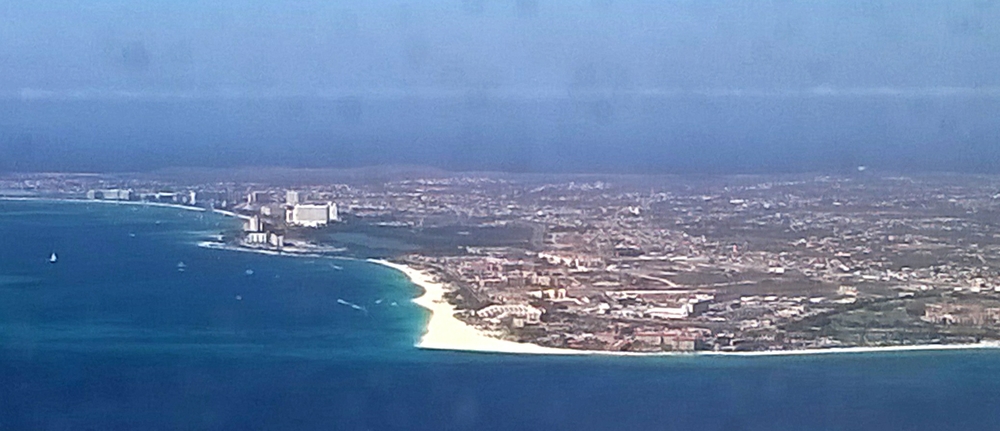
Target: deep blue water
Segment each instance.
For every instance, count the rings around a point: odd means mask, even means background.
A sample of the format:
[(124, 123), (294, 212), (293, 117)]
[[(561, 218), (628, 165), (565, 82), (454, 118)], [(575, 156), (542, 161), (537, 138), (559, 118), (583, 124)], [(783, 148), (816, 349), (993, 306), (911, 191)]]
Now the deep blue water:
[[(0, 430), (211, 429), (323, 430), (378, 429), (487, 429), (912, 430), (984, 430), (1000, 428), (1000, 351), (966, 351), (745, 358), (593, 358), (535, 357), (422, 351), (412, 347), (428, 314), (408, 301), (420, 291), (395, 271), (358, 261), (277, 257), (199, 248), (196, 242), (233, 222), (215, 215), (169, 209), (95, 204), (0, 202)], [(337, 303), (338, 298), (368, 307), (367, 314)], [(52, 250), (60, 255), (57, 265), (46, 262)]]
[(329, 98), (111, 100), (0, 100), (0, 171), (142, 171), (175, 166), (235, 167), (250, 166), (330, 167), (341, 168), (389, 164), (427, 165), (454, 171), (481, 171), (606, 173), (748, 173), (851, 171), (859, 165), (894, 171), (945, 171), (998, 173), (1000, 158), (1000, 99), (992, 97), (892, 97), (832, 96), (828, 97), (592, 96), (528, 99), (473, 95), (436, 98), (407, 97), (393, 98), (355, 97)]

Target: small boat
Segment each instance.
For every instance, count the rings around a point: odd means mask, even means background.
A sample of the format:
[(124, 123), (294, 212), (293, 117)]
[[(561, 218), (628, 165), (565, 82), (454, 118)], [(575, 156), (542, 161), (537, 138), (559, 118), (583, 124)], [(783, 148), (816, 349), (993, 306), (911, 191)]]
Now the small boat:
[(183, 263), (182, 261), (177, 264), (177, 270), (180, 272), (184, 272), (187, 266), (184, 262)]
[(53, 252), (50, 257), (49, 260), (50, 263), (56, 263), (58, 259), (56, 253)]
[(337, 301), (339, 304), (351, 307), (352, 308), (359, 311), (363, 311), (366, 315), (369, 311), (364, 307), (354, 303), (343, 300), (338, 298)]

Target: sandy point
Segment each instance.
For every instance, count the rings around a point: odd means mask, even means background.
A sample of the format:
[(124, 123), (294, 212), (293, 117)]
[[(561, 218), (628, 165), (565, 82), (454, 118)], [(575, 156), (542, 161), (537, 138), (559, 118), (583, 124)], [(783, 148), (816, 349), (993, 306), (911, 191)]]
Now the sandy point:
[(425, 332), (417, 344), (419, 348), (428, 349), (483, 352), (534, 354), (586, 354), (586, 351), (553, 348), (499, 339), (491, 336), (463, 322), (455, 317), (455, 307), (443, 298), (447, 290), (444, 285), (428, 272), (405, 265), (382, 260), (369, 260), (370, 262), (386, 266), (398, 270), (408, 277), (410, 281), (424, 289), (424, 293), (412, 301), (418, 305), (429, 310), (431, 314)]

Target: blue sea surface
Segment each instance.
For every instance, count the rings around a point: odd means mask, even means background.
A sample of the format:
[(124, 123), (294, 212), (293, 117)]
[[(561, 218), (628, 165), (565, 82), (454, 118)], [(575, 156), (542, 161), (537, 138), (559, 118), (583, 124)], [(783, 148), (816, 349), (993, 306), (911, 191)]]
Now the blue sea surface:
[(46, 100), (0, 99), (0, 171), (137, 172), (180, 166), (234, 167), (251, 166), (282, 166), (306, 168), (350, 168), (396, 164), (432, 166), (450, 171), (496, 171), (533, 173), (706, 174), (813, 172), (853, 172), (861, 164), (877, 171), (911, 172), (946, 171), (969, 173), (1000, 173), (1000, 99), (987, 97), (807, 97), (803, 98), (713, 97), (579, 97), (527, 100), (471, 96), (452, 98), (313, 98), (162, 100)]
[[(195, 430), (199, 429), (266, 430), (530, 430), (535, 429), (716, 430), (1000, 430), (1000, 352), (993, 350), (814, 355), (791, 357), (554, 357), (426, 351), (414, 347), (429, 313), (409, 301), (421, 291), (396, 271), (362, 261), (271, 256), (197, 247), (197, 242), (231, 227), (236, 221), (212, 214), (173, 209), (110, 204), (0, 201), (0, 430)], [(365, 307), (357, 310), (337, 300)], [(55, 251), (58, 263), (47, 261)]]

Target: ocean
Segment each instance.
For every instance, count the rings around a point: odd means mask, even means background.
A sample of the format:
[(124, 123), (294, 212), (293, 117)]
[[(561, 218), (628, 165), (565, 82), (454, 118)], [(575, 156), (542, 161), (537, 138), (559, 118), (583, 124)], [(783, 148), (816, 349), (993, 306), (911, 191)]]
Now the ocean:
[(999, 98), (987, 97), (849, 96), (823, 97), (745, 97), (703, 96), (647, 97), (621, 95), (520, 99), (472, 95), (438, 98), (376, 98), (372, 97), (241, 99), (90, 100), (0, 99), (0, 171), (141, 172), (180, 166), (217, 167), (275, 166), (315, 168), (350, 168), (396, 164), (432, 166), (450, 171), (496, 171), (534, 173), (689, 174), (851, 172), (863, 164), (875, 171), (997, 173), (1000, 159)]
[[(1000, 351), (990, 350), (840, 354), (770, 357), (559, 357), (427, 351), (413, 347), (429, 314), (409, 301), (421, 292), (399, 272), (360, 260), (272, 256), (199, 247), (196, 243), (233, 226), (235, 220), (213, 214), (175, 209), (94, 203), (0, 201), (0, 430), (393, 430), (591, 430), (992, 430), (1000, 428)], [(48, 262), (54, 251), (59, 262)]]

